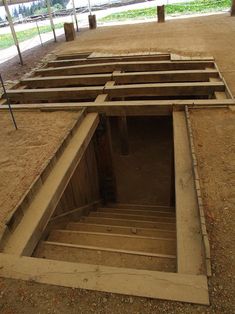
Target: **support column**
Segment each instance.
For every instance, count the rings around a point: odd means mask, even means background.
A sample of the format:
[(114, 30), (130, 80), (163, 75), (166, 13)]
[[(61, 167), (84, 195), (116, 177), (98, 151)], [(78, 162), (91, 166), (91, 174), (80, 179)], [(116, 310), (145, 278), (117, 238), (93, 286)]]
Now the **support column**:
[(231, 14), (231, 16), (235, 16), (235, 0), (232, 0)]
[(89, 13), (88, 17), (89, 27), (91, 29), (96, 29), (97, 25), (96, 19), (96, 15), (92, 15), (90, 0), (88, 0), (88, 7)]
[(76, 9), (74, 0), (72, 0), (73, 10), (74, 17), (75, 19), (76, 27), (77, 33), (79, 31), (78, 24), (77, 16), (76, 13)]
[(165, 22), (165, 5), (160, 5), (162, 6), (157, 6), (157, 11), (158, 23), (162, 23)]
[(122, 155), (128, 155), (129, 153), (129, 147), (128, 134), (127, 117), (123, 115), (123, 116), (118, 117), (118, 124), (120, 137), (121, 145), (121, 151)]
[(51, 26), (53, 33), (54, 37), (54, 41), (57, 42), (56, 34), (55, 32), (55, 28), (52, 15), (51, 8), (51, 4), (50, 0), (46, 0), (48, 13), (50, 21)]
[(112, 147), (111, 134), (109, 118), (104, 115), (100, 116), (100, 123), (97, 129), (96, 134), (96, 146), (95, 144), (96, 152), (96, 156), (99, 176), (100, 184), (100, 191), (102, 199), (104, 203), (112, 202), (116, 201), (117, 194), (116, 181), (115, 173), (113, 163), (113, 156)]
[(3, 5), (4, 3), (5, 10), (9, 24), (14, 41), (15, 44), (17, 49), (21, 65), (23, 65), (23, 61), (20, 49), (19, 44), (14, 27), (12, 19), (7, 2), (7, 0), (3, 0)]

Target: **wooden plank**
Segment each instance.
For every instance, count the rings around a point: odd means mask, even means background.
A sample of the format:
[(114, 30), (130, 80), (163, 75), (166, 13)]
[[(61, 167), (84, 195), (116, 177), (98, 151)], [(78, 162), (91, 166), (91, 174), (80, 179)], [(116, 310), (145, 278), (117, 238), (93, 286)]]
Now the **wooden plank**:
[(160, 54), (158, 55), (146, 55), (126, 56), (121, 56), (100, 57), (88, 58), (73, 59), (69, 59), (57, 60), (49, 61), (47, 65), (50, 67), (69, 66), (73, 65), (90, 64), (95, 64), (103, 62), (116, 62), (137, 61), (159, 61), (170, 60), (170, 55), (168, 54)]
[(52, 101), (66, 100), (93, 99), (97, 97), (103, 91), (103, 87), (97, 86), (99, 87), (81, 87), (59, 88), (36, 89), (13, 90), (8, 90), (7, 93), (11, 101), (18, 102), (26, 102), (43, 101), (47, 101), (54, 100)]
[(208, 69), (206, 70), (187, 70), (169, 71), (135, 72), (130, 72), (117, 74), (115, 73), (113, 74), (113, 78), (117, 84), (130, 84), (143, 83), (178, 82), (204, 82), (209, 81), (209, 77), (218, 77), (218, 71), (213, 69)]
[(34, 72), (35, 75), (47, 76), (62, 75), (71, 75), (86, 74), (105, 73), (109, 73), (115, 71), (126, 71), (131, 72), (138, 71), (136, 72), (145, 71), (155, 71), (178, 70), (194, 70), (199, 69), (214, 68), (214, 62), (210, 61), (192, 61), (188, 62), (166, 61), (149, 61), (137, 62), (125, 62), (107, 63), (93, 64), (73, 66), (60, 67), (56, 68), (47, 68), (39, 69)]
[[(221, 100), (213, 99), (197, 99), (193, 100), (187, 99), (175, 99), (173, 100), (149, 100), (121, 101), (106, 101), (102, 103), (90, 102), (85, 102), (47, 103), (22, 104), (12, 105), (13, 110), (23, 110), (27, 111), (36, 110), (54, 111), (59, 110), (79, 110), (86, 107), (88, 112), (93, 112), (104, 113), (108, 116), (123, 115), (124, 112), (127, 115), (156, 115), (160, 114), (171, 115), (173, 107), (179, 110), (183, 110), (186, 105), (193, 107), (203, 108), (205, 106), (209, 107), (224, 106), (224, 107), (229, 106), (235, 105), (235, 99), (225, 99)], [(0, 111), (4, 111), (8, 110), (8, 105), (1, 105)]]
[(94, 86), (105, 85), (105, 83), (109, 80), (111, 80), (112, 76), (111, 74), (98, 74), (94, 75), (84, 75), (70, 76), (40, 77), (36, 77), (26, 78), (21, 80), (21, 83), (26, 85), (31, 88), (40, 88), (59, 87), (80, 86)]
[(192, 162), (190, 153), (189, 138), (188, 140), (186, 121), (184, 112), (175, 111), (173, 115), (174, 143), (175, 165), (176, 216), (177, 229), (177, 254), (178, 272), (186, 274), (198, 274), (205, 271), (205, 260), (202, 243), (202, 237), (200, 225), (199, 213), (193, 175)]
[(144, 216), (149, 216), (168, 217), (175, 217), (175, 213), (168, 210), (169, 211), (152, 210), (146, 209), (148, 208), (143, 209), (133, 208), (126, 209), (122, 208), (108, 207), (98, 207), (97, 210), (97, 212), (111, 213), (128, 214)]
[(151, 236), (168, 238), (175, 239), (175, 231), (170, 230), (152, 229), (154, 228), (147, 229), (149, 228), (134, 228), (126, 226), (113, 226), (98, 224), (93, 224), (78, 222), (71, 222), (67, 224), (66, 228), (69, 230), (85, 231), (98, 232), (106, 232), (111, 233), (132, 235), (134, 234), (144, 236)]
[(128, 250), (135, 252), (144, 252), (151, 255), (151, 253), (160, 254), (170, 255), (175, 256), (176, 252), (176, 239), (147, 237), (135, 235), (124, 235), (118, 234), (100, 233), (79, 231), (65, 230), (52, 230), (48, 238), (48, 241), (70, 244), (82, 245), (87, 246), (95, 246), (105, 248)]
[(40, 283), (64, 286), (69, 287), (116, 293), (146, 297), (163, 299), (202, 304), (209, 305), (209, 299), (206, 276), (178, 274), (172, 273), (111, 267), (94, 265), (55, 261), (26, 257), (19, 257), (0, 253), (0, 276), (6, 278), (11, 278), (23, 280), (33, 280)]
[(29, 206), (24, 215), (24, 217), (10, 236), (3, 249), (4, 252), (19, 255), (31, 255), (58, 203), (69, 181), (81, 159), (95, 131), (99, 121), (98, 114), (88, 114), (85, 118), (65, 149), (63, 154), (59, 159), (38, 192), (33, 201)]
[(56, 54), (56, 58), (57, 60), (70, 59), (75, 59), (82, 58), (80, 59), (87, 58), (93, 53), (91, 52), (82, 52), (78, 53), (78, 52), (76, 53), (67, 54), (65, 53), (61, 53), (57, 55)]
[(132, 254), (123, 250), (121, 252), (113, 250), (109, 250), (97, 247), (98, 248), (90, 247), (84, 247), (77, 245), (59, 243), (44, 241), (40, 243), (33, 256), (45, 258), (52, 260), (57, 260), (71, 262), (76, 262), (90, 264), (96, 264), (105, 266), (120, 267), (139, 269), (154, 270), (162, 271), (175, 272), (176, 270), (176, 258), (164, 256), (151, 256), (136, 254)]
[(105, 86), (104, 91), (112, 98), (120, 97), (141, 96), (156, 96), (160, 97), (165, 96), (203, 96), (210, 95), (217, 91), (220, 92), (224, 91), (225, 89), (223, 82), (193, 82), (189, 83), (163, 83), (141, 84), (120, 85), (110, 86)]

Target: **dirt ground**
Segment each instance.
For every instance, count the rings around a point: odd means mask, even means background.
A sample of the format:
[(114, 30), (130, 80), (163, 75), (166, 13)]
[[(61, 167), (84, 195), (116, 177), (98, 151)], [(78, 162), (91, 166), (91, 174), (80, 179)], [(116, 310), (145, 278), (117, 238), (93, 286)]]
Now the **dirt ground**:
[[(150, 299), (85, 291), (12, 280), (0, 279), (0, 313), (90, 313), (129, 313), (133, 314), (162, 313), (200, 313), (231, 314), (235, 312), (234, 291), (234, 210), (235, 201), (234, 146), (235, 123), (234, 112), (223, 109), (218, 110), (199, 110), (192, 113), (193, 130), (199, 165), (202, 187), (203, 197), (206, 207), (206, 217), (210, 240), (212, 259), (212, 276), (209, 280), (209, 288), (211, 305), (209, 307)], [(141, 51), (168, 51), (190, 56), (201, 55), (213, 55), (234, 95), (235, 93), (235, 18), (231, 18), (228, 14), (205, 17), (181, 20), (173, 20), (164, 24), (150, 23), (111, 27), (106, 27), (82, 33), (76, 42), (63, 44), (58, 47), (65, 52), (84, 51), (134, 52)]]
[(0, 229), (6, 220), (9, 214), (15, 207), (34, 179), (42, 171), (49, 159), (56, 150), (59, 144), (70, 129), (80, 113), (72, 112), (55, 112), (51, 113), (33, 112), (15, 112), (14, 114), (17, 122), (18, 130), (16, 131), (13, 126), (9, 113), (1, 112), (0, 117), (0, 179)]

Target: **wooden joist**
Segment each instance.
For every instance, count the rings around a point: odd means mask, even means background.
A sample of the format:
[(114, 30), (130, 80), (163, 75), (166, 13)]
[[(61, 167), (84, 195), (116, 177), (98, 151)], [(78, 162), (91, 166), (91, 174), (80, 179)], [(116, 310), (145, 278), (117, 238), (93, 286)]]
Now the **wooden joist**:
[(170, 96), (180, 97), (181, 96), (203, 96), (212, 94), (218, 91), (224, 91), (225, 89), (223, 82), (192, 82), (190, 83), (163, 83), (141, 84), (119, 85), (115, 85), (111, 87), (105, 87), (105, 93), (107, 93), (110, 98), (114, 97), (145, 96), (155, 96), (159, 97)]
[(114, 80), (116, 84), (124, 84), (147, 83), (153, 83), (176, 82), (205, 82), (209, 81), (209, 78), (217, 78), (219, 74), (217, 70), (210, 69), (208, 70), (189, 70), (167, 71), (143, 72), (138, 72), (118, 73), (116, 72), (108, 74), (98, 74), (82, 75), (60, 76), (38, 77), (34, 77), (26, 78), (21, 80), (21, 84), (26, 86), (30, 88), (41, 88), (58, 87), (81, 86), (104, 85), (108, 81)]
[(93, 53), (91, 52), (81, 52), (79, 53), (64, 54), (60, 54), (56, 55), (56, 59), (58, 60), (69, 59), (77, 59), (81, 58), (82, 59), (87, 58)]
[(164, 83), (140, 84), (120, 85), (106, 84), (105, 86), (79, 87), (32, 89), (21, 89), (15, 90), (11, 89), (7, 91), (9, 97), (11, 101), (16, 102), (20, 101), (21, 102), (43, 101), (60, 100), (69, 100), (90, 99), (95, 98), (100, 94), (105, 93), (111, 98), (138, 96), (154, 96), (159, 97), (172, 96), (180, 98), (182, 96), (187, 96), (191, 97), (196, 96), (206, 96), (211, 95), (215, 92), (221, 92), (225, 90), (223, 82), (193, 82), (189, 83)]
[(21, 80), (21, 84), (25, 85), (30, 88), (42, 88), (59, 87), (80, 86), (94, 86), (105, 85), (106, 82), (111, 80), (112, 78), (112, 74), (96, 74), (94, 75), (85, 75), (71, 76), (39, 77), (34, 77), (26, 78)]
[(97, 112), (86, 116), (66, 147), (63, 154), (56, 163), (33, 200), (33, 201), (25, 211), (23, 220), (22, 219), (6, 242), (3, 251), (6, 253), (18, 255), (31, 255), (41, 236), (46, 227), (48, 222), (54, 211), (63, 193), (83, 155), (94, 133), (99, 122), (99, 118)]
[(80, 87), (60, 88), (34, 89), (12, 90), (8, 90), (7, 93), (11, 101), (16, 102), (23, 102), (46, 101), (72, 100), (87, 99), (95, 99), (103, 90), (103, 86), (92, 87)]
[(68, 66), (86, 64), (95, 64), (103, 62), (116, 62), (137, 61), (162, 61), (171, 59), (169, 54), (160, 54), (158, 55), (145, 55), (139, 56), (141, 55), (131, 56), (110, 57), (92, 58), (69, 59), (57, 60), (49, 61), (47, 64), (48, 67), (53, 67)]
[(172, 273), (123, 268), (93, 265), (77, 263), (65, 262), (27, 257), (21, 257), (0, 253), (0, 276), (6, 278), (11, 278), (23, 280), (33, 280), (40, 283), (93, 290), (139, 296), (146, 297), (204, 304), (209, 305), (209, 300), (207, 281), (207, 276), (178, 274)]
[(130, 62), (118, 62), (106, 63), (92, 64), (72, 66), (61, 67), (53, 68), (45, 68), (34, 71), (35, 75), (45, 76), (66, 75), (90, 74), (103, 73), (110, 73), (114, 71), (138, 72), (143, 71), (158, 71), (181, 70), (196, 70), (210, 68), (214, 68), (214, 61), (187, 61), (183, 62), (179, 61), (138, 61), (140, 62), (134, 61)]

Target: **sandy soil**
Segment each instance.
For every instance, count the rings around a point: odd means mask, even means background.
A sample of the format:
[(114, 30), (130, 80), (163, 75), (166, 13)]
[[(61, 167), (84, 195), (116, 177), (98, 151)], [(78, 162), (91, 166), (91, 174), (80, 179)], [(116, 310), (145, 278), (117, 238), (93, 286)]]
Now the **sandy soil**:
[(15, 117), (19, 129), (16, 131), (14, 128), (9, 114), (5, 112), (1, 112), (0, 125), (0, 187), (0, 227), (5, 221), (10, 213), (15, 207), (34, 179), (40, 173), (50, 157), (56, 150), (66, 133), (72, 126), (79, 113), (71, 112), (55, 112), (51, 113), (29, 112), (15, 112)]
[[(209, 282), (209, 287), (211, 303), (209, 307), (133, 297), (123, 296), (56, 287), (12, 280), (0, 279), (0, 313), (6, 313), (132, 313), (136, 314), (159, 313), (200, 313), (231, 314), (235, 312), (234, 293), (234, 225), (234, 189), (234, 157), (233, 138), (235, 122), (233, 113), (227, 110), (203, 110), (192, 113), (193, 129), (199, 164), (204, 202), (206, 203), (207, 223), (211, 244), (213, 275)], [(62, 45), (64, 52), (85, 51), (89, 50), (116, 52), (159, 51), (172, 51), (180, 54), (195, 55), (213, 55), (217, 62), (234, 94), (235, 94), (235, 43), (234, 39), (235, 19), (226, 14), (192, 19), (170, 21), (164, 24), (150, 23), (112, 27), (106, 27), (83, 33), (76, 42)]]

